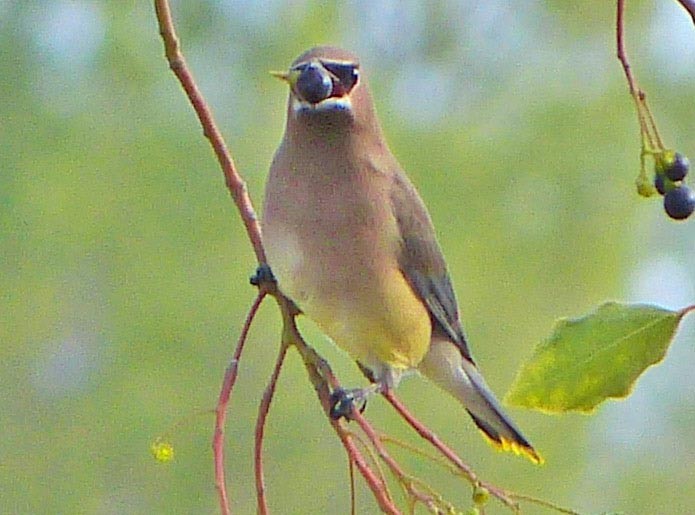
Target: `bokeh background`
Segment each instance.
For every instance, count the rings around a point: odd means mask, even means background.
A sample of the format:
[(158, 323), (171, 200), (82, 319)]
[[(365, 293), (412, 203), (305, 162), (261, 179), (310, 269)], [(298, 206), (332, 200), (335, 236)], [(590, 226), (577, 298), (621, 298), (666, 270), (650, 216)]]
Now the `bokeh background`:
[[(247, 281), (256, 264), (214, 158), (187, 101), (164, 60), (151, 1), (2, 1), (0, 10), (0, 513), (169, 514), (216, 513), (210, 445), (214, 406), (231, 349), (254, 293)], [(320, 43), (340, 44), (362, 55), (389, 143), (428, 203), (449, 263), (473, 350), (492, 387), (502, 396), (522, 362), (559, 317), (581, 315), (606, 299), (650, 302), (677, 309), (695, 301), (695, 222), (673, 223), (665, 217), (659, 199), (641, 200), (633, 187), (639, 164), (639, 132), (614, 47), (614, 2), (598, 1), (293, 1), (210, 0), (172, 3), (187, 59), (225, 135), (259, 210), (268, 166), (283, 131), (286, 89), (266, 72), (285, 68), (305, 48)], [(543, 468), (489, 449), (456, 403), (417, 377), (404, 382), (398, 393), (487, 480), (591, 514), (616, 509), (628, 514), (691, 514), (695, 480), (695, 355), (693, 322), (687, 318), (664, 363), (648, 371), (626, 401), (605, 403), (594, 416), (552, 416), (515, 409), (510, 412), (548, 460)], [(349, 513), (347, 460), (319, 407), (297, 354), (290, 352), (269, 419), (265, 453), (270, 509), (281, 514)], [(695, 158), (695, 27), (675, 1), (628, 1), (627, 49), (668, 144)], [(262, 308), (247, 345), (227, 427), (227, 466), (235, 513), (255, 514), (252, 466), (253, 427), (258, 403), (279, 345), (278, 311), (271, 301)], [(412, 473), (427, 478), (462, 509), (469, 505), (470, 486), (427, 462), (395, 452)], [(353, 364), (305, 320), (304, 332), (348, 386), (365, 383)], [(369, 405), (368, 416), (389, 434), (417, 442), (380, 398)], [(176, 447), (176, 460), (170, 465), (157, 464), (148, 453), (151, 441), (166, 435)], [(377, 512), (366, 487), (359, 486), (358, 513)], [(527, 513), (548, 513), (530, 505)]]

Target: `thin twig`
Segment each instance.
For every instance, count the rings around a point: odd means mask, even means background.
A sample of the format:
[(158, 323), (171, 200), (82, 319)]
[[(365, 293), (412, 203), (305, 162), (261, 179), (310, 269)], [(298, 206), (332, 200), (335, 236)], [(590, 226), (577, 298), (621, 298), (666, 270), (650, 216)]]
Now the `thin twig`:
[[(261, 454), (264, 422), (267, 415), (278, 375), (288, 346), (293, 344), (302, 356), (306, 370), (327, 416), (330, 410), (330, 390), (340, 386), (326, 361), (308, 346), (297, 329), (295, 321), (297, 313), (292, 302), (276, 290), (262, 286), (248, 314), (231, 361), (226, 370), (216, 412), (215, 434), (213, 440), (215, 467), (215, 483), (218, 490), (221, 512), (226, 515), (231, 512), (225, 484), (223, 431), (229, 399), (237, 377), (239, 361), (251, 323), (264, 297), (269, 294), (277, 299), (283, 318), (283, 344), (274, 372), (261, 404), (256, 435), (256, 480), (260, 498), (259, 511), (266, 513)], [(225, 143), (183, 57), (167, 0), (154, 0), (155, 8), (169, 66), (178, 79), (194, 109), (224, 173), (225, 183), (236, 205), (259, 264), (267, 263), (261, 239), (261, 229), (244, 181), (238, 173)], [(328, 418), (345, 449), (350, 463), (355, 465), (371, 490), (381, 510), (385, 513), (394, 515), (401, 513), (389, 495), (384, 481), (374, 474), (342, 422)], [(413, 499), (425, 503), (431, 510), (438, 509), (433, 498), (414, 487), (416, 481), (408, 477), (386, 451), (377, 434), (368, 422), (358, 414), (358, 420), (363, 431), (368, 435), (379, 455), (407, 489)], [(412, 417), (406, 417), (407, 410), (398, 410), (420, 434), (431, 442), (470, 479), (477, 477), (458, 457), (424, 426)], [(486, 484), (489, 491), (516, 511), (515, 504), (508, 504), (500, 493), (505, 491)], [(687, 10), (690, 1), (681, 0)], [(630, 73), (628, 64), (625, 73)]]
[(665, 148), (657, 127), (656, 122), (647, 104), (645, 94), (642, 92), (641, 98), (642, 102), (643, 111), (645, 111), (647, 120), (651, 129), (649, 132), (649, 139), (651, 142), (652, 148), (660, 151)]
[(650, 149), (663, 148), (655, 123), (647, 106), (646, 99), (646, 93), (638, 87), (637, 81), (634, 77), (625, 48), (624, 37), (624, 22), (625, 0), (617, 0), (616, 5), (616, 39), (617, 57), (620, 62), (627, 80), (630, 94), (635, 104), (641, 135), (648, 148)]
[(248, 313), (237, 343), (232, 359), (226, 369), (216, 409), (216, 419), (213, 440), (213, 453), (215, 469), (215, 485), (218, 493), (221, 512), (226, 515), (231, 513), (225, 478), (224, 461), (224, 428), (226, 417), (226, 411), (230, 396), (238, 374), (238, 366), (251, 324), (266, 294), (265, 290), (259, 290), (258, 294)]
[(228, 148), (200, 91), (197, 86), (181, 52), (178, 38), (176, 34), (169, 5), (167, 0), (155, 0), (155, 7), (160, 33), (164, 42), (166, 58), (172, 71), (176, 75), (193, 107), (203, 128), (204, 135), (209, 140), (224, 174), (226, 185), (236, 205), (259, 264), (267, 263), (264, 249), (261, 240), (261, 230), (256, 213), (251, 202), (245, 182), (238, 173)]
[(350, 507), (351, 505), (350, 514), (352, 515), (356, 515), (356, 488), (354, 467), (354, 463), (352, 460), (348, 460), (349, 473), (350, 487)]
[(388, 391), (382, 394), (399, 414), (422, 438), (429, 442), (444, 456), (450, 461), (474, 484), (478, 482), (477, 476), (470, 467), (460, 460), (453, 450), (452, 450), (434, 433), (417, 419), (401, 402), (392, 391)]
[[(178, 79), (187, 95), (212, 146), (224, 173), (226, 185), (232, 196), (239, 211), (259, 263), (265, 263), (266, 259), (261, 239), (261, 230), (244, 182), (238, 174), (228, 150), (209, 110), (185, 62), (174, 27), (169, 5), (166, 0), (154, 0), (160, 33), (164, 42), (166, 57), (170, 67)], [(213, 445), (215, 460), (215, 481), (219, 494), (221, 512), (226, 515), (231, 512), (225, 485), (223, 455), (223, 430), (225, 419), (225, 411), (238, 369), (238, 358), (235, 357), (226, 371), (217, 411), (217, 417)], [(384, 487), (369, 468), (347, 433), (337, 422), (332, 421), (332, 426), (337, 433), (351, 461), (353, 461), (373, 492), (382, 511), (393, 514), (400, 512), (384, 493)], [(308, 347), (299, 334), (296, 328), (290, 301), (277, 292), (274, 293), (283, 315), (283, 331), (293, 333), (293, 342), (305, 358), (309, 354)], [(329, 403), (328, 390), (323, 391), (316, 382), (320, 375), (316, 369), (316, 363), (323, 361), (312, 349), (314, 360), (305, 360), (305, 366), (326, 410)]]
[(638, 91), (625, 50), (624, 43), (624, 0), (617, 0), (616, 31), (616, 38), (617, 56), (623, 68), (629, 87), (630, 95), (635, 96)]
[(682, 309), (678, 312), (679, 318), (679, 319), (692, 312), (695, 311), (695, 303), (694, 305), (690, 305)]
[(268, 515), (268, 510), (267, 501), (265, 493), (265, 487), (262, 456), (263, 443), (265, 428), (265, 424), (271, 403), (276, 387), (279, 375), (287, 353), (288, 345), (283, 342), (280, 349), (271, 377), (267, 385), (259, 407), (259, 411), (256, 422), (255, 434), (254, 461), (255, 476), (257, 499), (257, 509), (259, 515)]
[(564, 508), (548, 501), (530, 496), (521, 494), (511, 494), (514, 498), (541, 506), (548, 508), (563, 514), (570, 515), (582, 515), (578, 512), (570, 509)]
[(458, 471), (474, 485), (481, 485), (488, 489), (491, 495), (514, 511), (519, 511), (518, 503), (515, 502), (507, 491), (488, 483), (480, 481), (474, 471), (448, 446), (433, 432), (426, 426), (416, 418), (410, 412), (395, 395), (392, 391), (388, 391), (382, 394), (399, 414), (421, 437), (427, 441), (434, 447), (451, 463), (456, 467)]
[[(224, 140), (204, 99), (200, 92), (180, 50), (180, 45), (174, 26), (170, 8), (167, 0), (155, 0), (155, 9), (160, 31), (164, 44), (166, 58), (171, 69), (178, 79), (194, 109), (202, 126), (205, 137), (209, 140), (224, 174), (226, 185), (236, 205), (259, 264), (266, 262), (265, 252), (262, 245), (260, 225), (248, 193), (246, 185), (238, 173)], [(215, 466), (215, 483), (218, 493), (221, 512), (226, 515), (230, 513), (230, 506), (226, 486), (224, 467), (224, 450), (223, 431), (226, 415), (226, 408), (238, 373), (238, 363), (250, 325), (266, 293), (261, 289), (248, 315), (233, 357), (226, 370), (216, 410), (216, 421), (213, 439), (213, 450)]]
[(391, 471), (398, 479), (401, 484), (406, 488), (410, 496), (423, 504), (433, 511), (437, 509), (435, 500), (429, 495), (421, 492), (414, 486), (411, 477), (407, 475), (396, 461), (389, 454), (375, 430), (366, 420), (358, 410), (354, 410), (350, 417), (357, 423), (373, 445), (382, 461), (384, 461)]
[(386, 489), (386, 493), (393, 502), (393, 498), (388, 487), (386, 475), (384, 470), (375, 451), (367, 440), (363, 436), (356, 432), (350, 432), (351, 435), (357, 443), (359, 443), (369, 457), (372, 464), (378, 473), (380, 478)]
[[(338, 382), (327, 363), (314, 349), (306, 344), (296, 326), (294, 315), (289, 315), (284, 319), (285, 335), (297, 349), (302, 357), (305, 367), (326, 414), (330, 412), (330, 390), (339, 387)], [(356, 446), (350, 433), (343, 426), (341, 421), (333, 420), (328, 416), (332, 427), (340, 439), (348, 455), (349, 460), (353, 462), (371, 490), (381, 510), (385, 513), (393, 515), (401, 514), (387, 493), (386, 486), (367, 464), (364, 457)], [(278, 297), (278, 303), (288, 302), (282, 297)], [(281, 307), (281, 312), (286, 313), (286, 308)]]

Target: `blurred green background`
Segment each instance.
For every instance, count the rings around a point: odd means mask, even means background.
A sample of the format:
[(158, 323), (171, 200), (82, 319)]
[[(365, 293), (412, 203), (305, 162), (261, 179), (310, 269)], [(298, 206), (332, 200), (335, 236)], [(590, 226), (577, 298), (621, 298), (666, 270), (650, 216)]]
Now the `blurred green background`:
[[(247, 281), (256, 264), (214, 158), (191, 109), (164, 60), (151, 1), (0, 1), (0, 356), (0, 513), (211, 514), (217, 510), (210, 445), (214, 407), (231, 348), (254, 293)], [(695, 222), (668, 222), (658, 199), (641, 200), (633, 188), (639, 164), (639, 133), (622, 72), (614, 55), (614, 1), (524, 1), (350, 2), (220, 0), (172, 3), (185, 54), (229, 144), (259, 210), (267, 168), (283, 131), (286, 89), (266, 72), (285, 68), (305, 47), (330, 42), (356, 50), (363, 58), (388, 140), (429, 206), (450, 266), (472, 348), (493, 389), (501, 396), (536, 343), (548, 334), (556, 317), (580, 315), (606, 299), (652, 302), (679, 308), (695, 301)], [(587, 513), (617, 510), (630, 514), (690, 513), (695, 489), (695, 383), (692, 321), (687, 319), (664, 364), (647, 372), (627, 401), (606, 403), (594, 416), (552, 416), (512, 409), (513, 416), (548, 460), (543, 468), (490, 450), (458, 405), (418, 377), (403, 382), (399, 395), (485, 478), (515, 491), (536, 495)], [(275, 514), (349, 513), (347, 460), (319, 407), (297, 354), (290, 353), (269, 418), (265, 456), (270, 507)], [(695, 27), (675, 1), (628, 1), (628, 51), (668, 144), (695, 158)], [(230, 409), (227, 436), (228, 484), (236, 513), (255, 514), (252, 466), (253, 427), (258, 403), (278, 349), (279, 318), (274, 304), (268, 301), (253, 328)], [(395, 452), (412, 473), (426, 477), (460, 508), (469, 505), (470, 486), (421, 460)], [(365, 383), (355, 367), (305, 320), (305, 336), (327, 357), (346, 386)], [(366, 412), (378, 427), (412, 442), (418, 442), (380, 398)], [(151, 441), (166, 434), (177, 448), (171, 465), (156, 464), (148, 452)], [(377, 512), (366, 487), (359, 483), (358, 513)], [(526, 513), (548, 513), (530, 505)], [(504, 512), (494, 504), (487, 513)]]

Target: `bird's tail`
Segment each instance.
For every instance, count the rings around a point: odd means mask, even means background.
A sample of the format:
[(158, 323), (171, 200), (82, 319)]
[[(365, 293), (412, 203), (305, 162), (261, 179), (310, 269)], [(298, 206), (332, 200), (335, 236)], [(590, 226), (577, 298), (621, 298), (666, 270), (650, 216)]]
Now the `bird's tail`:
[(451, 341), (434, 341), (418, 369), (429, 379), (459, 400), (487, 440), (496, 448), (525, 456), (536, 464), (542, 464), (544, 460), (505, 413), (475, 365), (463, 357), (456, 346)]

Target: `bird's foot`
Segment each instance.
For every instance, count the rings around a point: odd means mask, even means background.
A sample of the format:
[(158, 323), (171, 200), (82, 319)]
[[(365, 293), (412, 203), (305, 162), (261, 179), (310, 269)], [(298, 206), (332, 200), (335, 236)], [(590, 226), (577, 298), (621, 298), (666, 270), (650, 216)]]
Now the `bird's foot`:
[(362, 389), (348, 389), (338, 388), (331, 393), (330, 402), (330, 419), (337, 420), (344, 417), (347, 421), (352, 419), (353, 409), (356, 409), (357, 405), (361, 404), (359, 409), (360, 413), (365, 410), (367, 401), (366, 397), (363, 393)]
[(347, 420), (352, 420), (355, 408), (362, 414), (366, 408), (367, 401), (370, 396), (383, 390), (380, 384), (373, 384), (366, 388), (348, 389), (338, 388), (331, 393), (329, 415), (334, 421), (344, 417)]
[(275, 296), (279, 296), (286, 301), (290, 316), (295, 316), (301, 314), (302, 312), (292, 299), (284, 296), (278, 289), (278, 284), (270, 266), (266, 263), (259, 265), (254, 275), (250, 277), (250, 284), (259, 288), (260, 291)]
[(257, 287), (266, 286), (275, 286), (277, 282), (275, 277), (269, 265), (264, 263), (258, 266), (254, 275), (250, 277), (250, 284)]

